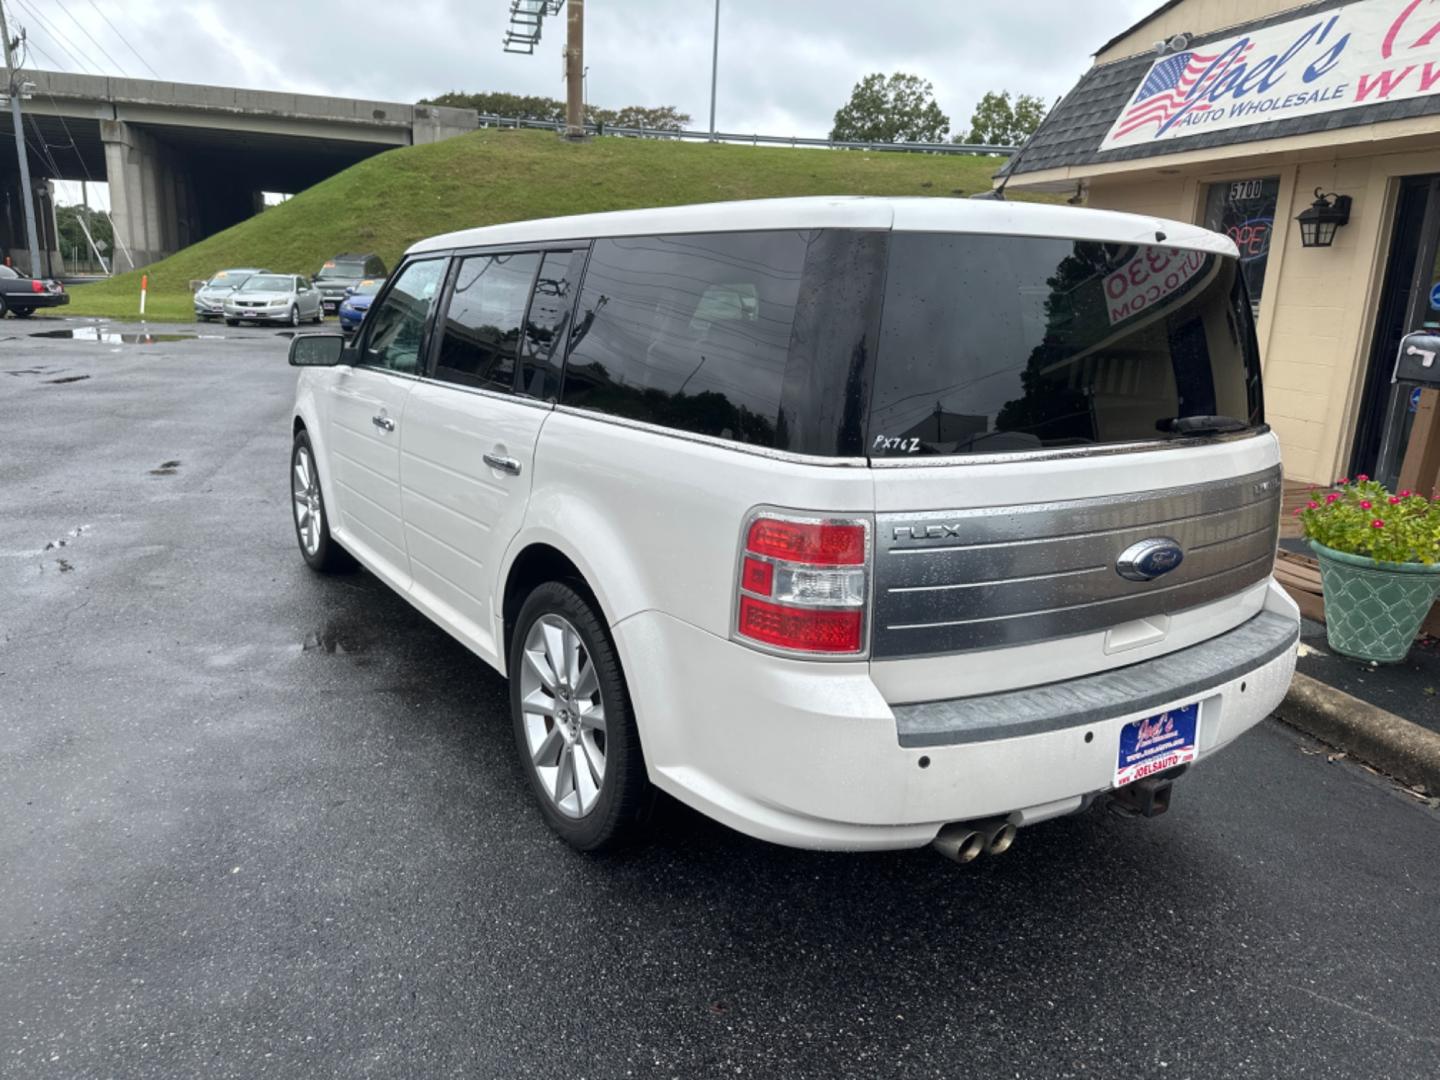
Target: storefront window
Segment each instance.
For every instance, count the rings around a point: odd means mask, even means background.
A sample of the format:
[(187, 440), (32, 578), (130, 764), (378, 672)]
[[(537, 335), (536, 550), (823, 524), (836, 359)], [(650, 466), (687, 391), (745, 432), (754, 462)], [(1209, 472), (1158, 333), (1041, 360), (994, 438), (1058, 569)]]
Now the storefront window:
[(1240, 253), (1242, 269), (1256, 318), (1259, 311), (1279, 189), (1279, 177), (1266, 177), (1223, 182), (1211, 185), (1207, 193), (1204, 224), (1207, 228), (1227, 234), (1236, 244)]

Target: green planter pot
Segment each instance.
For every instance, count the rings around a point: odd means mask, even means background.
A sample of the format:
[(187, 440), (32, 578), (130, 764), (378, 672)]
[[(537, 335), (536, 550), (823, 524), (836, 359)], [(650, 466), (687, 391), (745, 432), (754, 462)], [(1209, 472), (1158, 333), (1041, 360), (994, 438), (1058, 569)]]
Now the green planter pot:
[(1328, 640), (1332, 649), (1346, 656), (1374, 662), (1398, 662), (1405, 658), (1440, 589), (1440, 564), (1391, 563), (1333, 550), (1312, 540), (1309, 544), (1319, 560)]

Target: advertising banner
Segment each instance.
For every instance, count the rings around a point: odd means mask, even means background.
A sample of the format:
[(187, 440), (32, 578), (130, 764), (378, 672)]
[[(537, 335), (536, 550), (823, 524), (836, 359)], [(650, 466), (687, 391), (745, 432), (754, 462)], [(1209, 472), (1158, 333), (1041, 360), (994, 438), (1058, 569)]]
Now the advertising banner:
[(1440, 8), (1422, 0), (1360, 0), (1342, 7), (1160, 57), (1154, 62), (1100, 145), (1101, 150), (1148, 145), (1223, 130), (1440, 93)]

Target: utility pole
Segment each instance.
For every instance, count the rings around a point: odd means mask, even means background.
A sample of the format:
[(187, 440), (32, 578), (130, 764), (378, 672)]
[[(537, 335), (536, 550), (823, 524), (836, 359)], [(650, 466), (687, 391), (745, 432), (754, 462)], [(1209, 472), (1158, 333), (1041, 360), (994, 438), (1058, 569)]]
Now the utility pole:
[(568, 0), (567, 25), (567, 44), (565, 52), (567, 89), (566, 138), (579, 141), (585, 137), (583, 40), (584, 26), (584, 0)]
[(0, 0), (0, 41), (3, 47), (11, 112), (20, 176), (21, 198), (24, 205), (30, 264), (29, 272), (32, 277), (40, 274), (39, 254), (33, 192), (23, 131), (21, 112), (21, 100), (23, 88), (13, 57), (13, 44), (9, 34), (5, 16), (3, 0)]
[(709, 128), (711, 141), (715, 141), (717, 132), (716, 125), (716, 96), (718, 65), (718, 41), (720, 10), (720, 0), (715, 0), (714, 11), (714, 28), (712, 42), (712, 75), (710, 105)]

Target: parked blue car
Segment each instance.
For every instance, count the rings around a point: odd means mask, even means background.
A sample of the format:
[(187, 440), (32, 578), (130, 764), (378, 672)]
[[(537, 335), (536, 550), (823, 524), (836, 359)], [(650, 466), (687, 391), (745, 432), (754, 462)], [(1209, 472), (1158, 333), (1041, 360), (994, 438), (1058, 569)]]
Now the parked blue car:
[(356, 285), (347, 289), (345, 297), (338, 309), (338, 315), (342, 331), (348, 334), (358, 329), (374, 297), (384, 284), (384, 279), (363, 279)]

